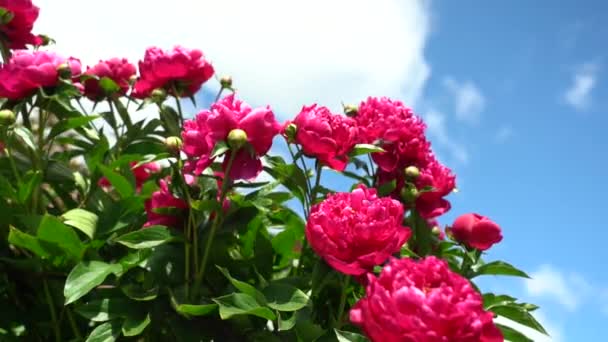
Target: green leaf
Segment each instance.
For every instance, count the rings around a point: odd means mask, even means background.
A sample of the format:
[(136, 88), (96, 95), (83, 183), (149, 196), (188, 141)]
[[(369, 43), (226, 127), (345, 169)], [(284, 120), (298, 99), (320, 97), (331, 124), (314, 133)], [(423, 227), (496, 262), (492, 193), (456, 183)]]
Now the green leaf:
[(99, 261), (89, 261), (85, 262), (82, 262), (75, 266), (67, 277), (64, 289), (65, 305), (72, 303), (88, 293), (91, 290), (102, 283), (109, 274), (121, 272), (122, 268), (119, 264), (110, 264)]
[(391, 180), (393, 181), (389, 181), (382, 184), (378, 187), (378, 195), (381, 196), (386, 196), (392, 193), (396, 188), (396, 180)]
[(51, 256), (51, 253), (44, 248), (39, 240), (34, 236), (24, 233), (17, 229), (11, 226), (10, 231), (8, 237), (8, 242), (18, 247), (24, 248), (34, 253), (42, 258), (47, 258)]
[(212, 151), (211, 156), (210, 158), (214, 158), (221, 155), (225, 153), (229, 150), (229, 148), (226, 142), (222, 140), (223, 141), (218, 141), (215, 145)]
[(134, 186), (127, 180), (127, 178), (115, 172), (109, 168), (105, 166), (100, 164), (98, 167), (114, 188), (120, 195), (123, 198), (131, 197), (135, 192)]
[(124, 336), (136, 336), (142, 333), (149, 324), (150, 322), (150, 317), (148, 313), (145, 313), (145, 315), (131, 315), (127, 316), (123, 324), (122, 328), (122, 332)]
[(34, 137), (30, 130), (22, 126), (18, 126), (13, 129), (13, 133), (20, 138), (23, 143), (32, 151), (36, 151), (37, 150)]
[(112, 94), (120, 90), (120, 86), (110, 78), (104, 76), (99, 79), (99, 85), (102, 90), (107, 94)]
[(509, 295), (496, 295), (492, 293), (484, 293), (483, 296), (484, 309), (488, 310), (492, 308), (493, 306), (502, 305), (508, 305), (516, 302), (516, 298), (508, 296)]
[(230, 282), (235, 288), (244, 293), (255, 298), (257, 302), (261, 305), (266, 305), (266, 300), (263, 294), (254, 287), (254, 286), (242, 281), (236, 279), (232, 277), (227, 269), (221, 267), (216, 265), (216, 266), (220, 271)]
[(37, 235), (38, 239), (53, 243), (65, 251), (68, 255), (77, 260), (81, 259), (85, 249), (85, 247), (74, 230), (60, 221), (60, 220), (53, 216), (46, 214), (42, 219), (38, 228)]
[(535, 342), (520, 332), (510, 327), (503, 325), (499, 323), (495, 323), (495, 324), (501, 331), (505, 340), (512, 342)]
[(214, 303), (215, 304), (180, 304), (176, 305), (175, 310), (179, 313), (184, 314), (188, 316), (204, 316), (208, 315), (218, 309), (218, 305)]
[(26, 173), (24, 177), (20, 183), (18, 189), (18, 194), (17, 192), (19, 202), (25, 205), (32, 195), (35, 189), (39, 188), (43, 178), (42, 172), (38, 170), (31, 170)]
[(274, 313), (269, 309), (258, 304), (254, 297), (243, 293), (233, 293), (222, 297), (214, 298), (213, 301), (218, 304), (220, 316), (223, 320), (239, 315), (251, 315), (267, 319), (268, 320), (274, 320), (276, 317)]
[(81, 231), (91, 239), (93, 238), (97, 226), (98, 218), (96, 214), (90, 212), (83, 209), (77, 208), (78, 209), (73, 209), (63, 214), (62, 217), (65, 219), (64, 224), (77, 228)]
[(262, 291), (267, 301), (267, 306), (279, 311), (296, 311), (304, 307), (308, 304), (309, 300), (308, 296), (298, 288), (290, 285), (278, 283), (272, 283)]
[(49, 134), (47, 139), (52, 139), (61, 134), (71, 129), (78, 128), (84, 126), (100, 117), (98, 116), (81, 116), (79, 117), (75, 117), (61, 120), (53, 126)]
[(356, 144), (353, 148), (349, 154), (349, 156), (353, 157), (370, 153), (381, 152), (385, 152), (385, 150), (378, 146), (371, 144)]
[[(291, 329), (295, 326), (297, 319), (297, 313), (295, 312), (294, 312), (286, 314), (284, 313), (277, 313), (278, 321), (278, 330), (281, 331), (286, 331)], [(282, 317), (286, 315), (286, 318)]]
[(303, 203), (306, 195), (307, 189), (307, 177), (301, 169), (294, 164), (286, 164), (282, 157), (276, 156), (266, 156), (265, 159), (269, 165), (263, 169), (274, 178), (279, 181), (286, 187)]
[(488, 263), (478, 266), (473, 266), (474, 276), (485, 275), (496, 275), (515, 276), (519, 277), (530, 278), (526, 273), (505, 262), (501, 261), (496, 261)]
[(338, 342), (367, 342), (369, 341), (365, 336), (355, 333), (347, 331), (342, 331), (335, 329), (334, 329)]
[(162, 226), (151, 226), (128, 233), (115, 239), (116, 242), (133, 249), (142, 249), (156, 247), (172, 240), (172, 235), (166, 227)]
[(549, 335), (539, 322), (535, 319), (533, 315), (525, 309), (525, 307), (518, 306), (517, 304), (511, 304), (509, 305), (498, 305), (491, 308), (490, 310), (496, 314), (504, 317), (518, 323), (531, 328), (540, 332), (546, 335)]
[(100, 325), (95, 328), (90, 334), (85, 342), (114, 342), (119, 335), (121, 330), (119, 324), (115, 322), (107, 322)]
[(121, 317), (125, 317), (134, 311), (133, 302), (127, 300), (123, 298), (104, 298), (99, 300), (94, 300), (76, 307), (75, 311), (86, 319), (96, 322), (103, 322)]

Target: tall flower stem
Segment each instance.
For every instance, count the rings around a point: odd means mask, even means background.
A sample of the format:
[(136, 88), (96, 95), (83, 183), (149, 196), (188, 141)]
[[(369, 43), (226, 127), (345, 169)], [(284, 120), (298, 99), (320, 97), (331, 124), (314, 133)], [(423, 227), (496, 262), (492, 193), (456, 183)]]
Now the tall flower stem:
[(48, 283), (46, 279), (43, 279), (43, 287), (45, 295), (45, 296), (49, 309), (53, 326), (54, 333), (55, 335), (55, 339), (57, 342), (61, 342), (62, 341), (61, 336), (60, 326), (58, 324), (57, 315), (49, 288)]
[(195, 277), (195, 291), (197, 291), (200, 286), (201, 282), (204, 277), (207, 266), (209, 255), (215, 234), (220, 223), (223, 219), (223, 208), (222, 206), (230, 186), (231, 181), (229, 177), (230, 173), (237, 151), (231, 151), (224, 174), (224, 179), (222, 184), (219, 202), (219, 208), (220, 208), (216, 214), (211, 226), (208, 238), (206, 243), (202, 261), (199, 269)]
[(344, 312), (346, 304), (347, 292), (351, 277), (348, 275), (343, 275), (342, 278), (342, 284), (340, 300), (338, 309), (338, 313), (335, 320), (336, 328), (340, 328), (342, 324), (342, 317), (344, 314)]
[[(310, 197), (308, 201), (309, 205), (308, 209), (306, 213), (306, 220), (310, 214), (311, 209), (314, 204), (320, 184), (322, 172), (322, 166), (318, 161), (316, 164), (316, 178), (314, 186), (310, 192)], [(302, 267), (303, 269), (304, 262), (303, 262), (307, 252), (308, 248), (308, 244), (306, 238), (303, 238), (302, 249), (299, 260), (297, 269), (296, 270), (296, 274), (300, 274)]]

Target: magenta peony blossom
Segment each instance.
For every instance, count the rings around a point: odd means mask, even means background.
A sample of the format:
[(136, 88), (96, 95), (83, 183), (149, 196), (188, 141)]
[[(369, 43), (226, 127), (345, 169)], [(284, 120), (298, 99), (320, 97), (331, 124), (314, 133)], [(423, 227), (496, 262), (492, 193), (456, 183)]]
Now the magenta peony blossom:
[(411, 109), (406, 107), (400, 102), (383, 97), (379, 98), (370, 97), (360, 104), (356, 118), (359, 129), (359, 140), (363, 143), (373, 143), (379, 141), (381, 146), (386, 152), (372, 154), (373, 159), (383, 171), (390, 172), (413, 165), (424, 165), (430, 150), (430, 144), (424, 136), (426, 127), (423, 121), (413, 113)]
[(298, 127), (295, 138), (296, 143), (301, 145), (305, 154), (317, 158), (324, 164), (338, 171), (343, 171), (348, 163), (348, 154), (352, 148), (356, 143), (358, 129), (355, 120), (346, 116), (333, 114), (325, 107), (319, 107), (315, 104), (308, 106), (304, 106), (301, 111), (292, 122)]
[(306, 237), (314, 251), (324, 259), (330, 266), (343, 273), (351, 275), (362, 275), (382, 263), (393, 253), (397, 253), (411, 235), (411, 229), (402, 226), (404, 210), (402, 206), (398, 201), (388, 198), (378, 198), (375, 189), (362, 186), (349, 193), (337, 193), (329, 196), (322, 202), (313, 206), (306, 227)]
[[(143, 164), (136, 167), (137, 163), (132, 161), (130, 164), (135, 180), (136, 186), (137, 191), (140, 191), (144, 183), (150, 178), (152, 174), (160, 172), (160, 167), (157, 163), (153, 162)], [(97, 184), (102, 187), (109, 187), (112, 185), (106, 177), (102, 177)]]
[[(191, 170), (198, 175), (211, 163), (210, 154), (215, 144), (219, 141), (227, 141), (228, 136), (231, 131), (237, 129), (243, 130), (247, 136), (247, 141), (252, 149), (245, 147), (240, 149), (234, 159), (229, 175), (231, 180), (240, 179), (253, 179), (262, 171), (262, 165), (259, 157), (267, 153), (271, 146), (273, 138), (280, 132), (280, 126), (269, 107), (252, 109), (249, 105), (235, 98), (234, 93), (211, 105), (211, 109), (201, 111), (194, 120), (187, 121), (182, 132), (183, 143), (183, 150), (190, 160), (186, 166), (187, 170)], [(224, 157), (224, 171), (231, 155), (232, 151)]]
[(39, 88), (53, 87), (57, 85), (59, 80), (59, 76), (58, 67), (67, 65), (72, 77), (78, 77), (81, 72), (81, 66), (80, 61), (74, 58), (65, 58), (58, 55), (53, 52), (43, 51), (32, 51), (19, 50), (14, 52), (9, 62), (0, 66), (0, 97), (16, 100), (24, 98), (31, 95)]
[(43, 41), (40, 37), (31, 33), (35, 22), (39, 14), (39, 8), (33, 4), (31, 0), (0, 0), (0, 8), (3, 8), (9, 11), (13, 17), (7, 24), (0, 24), (0, 36), (4, 37), (9, 48), (14, 49), (22, 49), (26, 48), (26, 45), (41, 45)]
[(350, 310), (350, 320), (360, 326), (372, 341), (383, 342), (500, 342), (504, 340), (501, 331), (493, 324), (493, 313), (484, 311), (482, 297), (471, 285), (468, 280), (451, 271), (445, 261), (432, 256), (417, 262), (410, 259), (392, 259), (383, 269), (379, 277), (368, 274), (368, 282), (365, 296)]
[(488, 249), (493, 245), (500, 242), (502, 238), (501, 228), (496, 223), (484, 216), (474, 213), (470, 213), (459, 216), (454, 222), (450, 230), (451, 233), (455, 240), (461, 242), (470, 247), (478, 249), (483, 251)]
[(204, 58), (202, 51), (195, 49), (191, 50), (180, 46), (176, 46), (170, 51), (165, 51), (156, 47), (151, 47), (146, 50), (144, 60), (139, 62), (139, 68), (140, 76), (134, 86), (133, 96), (139, 98), (145, 98), (149, 96), (154, 89), (163, 88), (169, 93), (174, 94), (174, 87), (177, 91), (176, 96), (187, 97), (194, 95), (201, 87), (203, 83), (210, 79), (214, 73), (214, 69), (210, 63)]
[(145, 202), (145, 208), (148, 219), (144, 226), (145, 227), (156, 225), (160, 225), (178, 228), (181, 223), (183, 222), (185, 215), (181, 214), (164, 212), (157, 212), (163, 210), (185, 211), (189, 209), (188, 205), (185, 201), (174, 196), (169, 189), (169, 184), (167, 180), (161, 179), (160, 182), (160, 189), (152, 194), (151, 198)]
[(99, 79), (106, 77), (115, 82), (120, 88), (117, 92), (122, 95), (125, 95), (130, 86), (129, 84), (130, 78), (136, 74), (136, 70), (135, 66), (123, 58), (113, 58), (105, 61), (101, 61), (93, 67), (89, 67), (84, 73), (84, 75), (89, 75), (96, 76), (98, 79), (91, 78), (84, 80), (84, 94), (90, 99), (94, 101), (102, 100), (107, 95), (99, 84)]
[(427, 187), (431, 187), (433, 191), (422, 192), (416, 201), (416, 208), (422, 217), (427, 218), (431, 218), (439, 216), (445, 213), (451, 208), (450, 202), (444, 198), (456, 188), (455, 177), (449, 168), (443, 165), (433, 156), (427, 166), (420, 170), (420, 175), (415, 183), (417, 188), (421, 190)]

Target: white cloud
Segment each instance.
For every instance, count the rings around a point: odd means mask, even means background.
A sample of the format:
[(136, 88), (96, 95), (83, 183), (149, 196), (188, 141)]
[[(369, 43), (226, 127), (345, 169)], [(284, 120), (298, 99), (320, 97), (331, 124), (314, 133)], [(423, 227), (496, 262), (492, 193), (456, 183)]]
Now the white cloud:
[(537, 297), (547, 297), (554, 300), (565, 308), (570, 311), (576, 310), (587, 295), (593, 291), (592, 287), (584, 278), (577, 274), (573, 273), (567, 275), (550, 265), (543, 265), (535, 272), (530, 274), (531, 279), (525, 281), (526, 290), (529, 295)]
[(512, 127), (508, 125), (502, 125), (498, 130), (496, 134), (495, 139), (497, 143), (503, 143), (510, 139), (513, 135), (514, 133)]
[(282, 118), (294, 116), (304, 103), (318, 102), (338, 110), (341, 102), (356, 103), (370, 95), (384, 95), (402, 99), (412, 106), (419, 98), (431, 70), (423, 54), (429, 31), (429, 6), (427, 0), (409, 1), (390, 0), (378, 1), (350, 0), (290, 2), (278, 0), (230, 0), (214, 1), (174, 0), (169, 3), (159, 0), (107, 0), (102, 2), (75, 0), (37, 0), (42, 10), (34, 31), (50, 35), (58, 41), (54, 48), (64, 54), (81, 58), (86, 65), (103, 58), (123, 56), (137, 62), (143, 55), (146, 47), (154, 45), (168, 49), (176, 44), (202, 49), (215, 66), (219, 76), (231, 74), (242, 98), (257, 105), (269, 103)]
[(525, 335), (529, 338), (536, 342), (559, 342), (563, 341), (563, 332), (558, 325), (548, 320), (540, 311), (536, 311), (533, 315), (545, 329), (548, 332), (549, 336), (548, 336), (530, 328), (500, 316), (496, 317), (494, 321), (517, 330)]
[(472, 124), (478, 123), (480, 118), (481, 113), (484, 109), (486, 101), (479, 88), (471, 81), (467, 81), (459, 82), (450, 77), (444, 79), (443, 84), (454, 98), (455, 104), (455, 109), (456, 117), (460, 120)]
[(427, 125), (427, 129), (429, 134), (437, 140), (435, 140), (440, 146), (440, 147), (448, 151), (452, 158), (465, 165), (469, 159), (468, 151), (464, 145), (456, 141), (449, 135), (445, 120), (445, 115), (438, 111), (434, 110), (430, 110), (422, 117)]
[(569, 88), (563, 93), (563, 99), (567, 104), (571, 106), (576, 110), (581, 111), (589, 108), (592, 102), (592, 97), (591, 95), (592, 91), (596, 85), (597, 81), (598, 66), (593, 63), (587, 63), (577, 69), (572, 78), (572, 82)]

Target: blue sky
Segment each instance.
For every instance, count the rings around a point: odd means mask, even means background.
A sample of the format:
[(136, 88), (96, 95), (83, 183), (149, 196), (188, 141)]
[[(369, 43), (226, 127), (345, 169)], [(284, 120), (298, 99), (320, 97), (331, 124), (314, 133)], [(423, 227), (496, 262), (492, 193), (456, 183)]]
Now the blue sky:
[[(368, 95), (398, 97), (425, 118), (435, 152), (457, 173), (460, 192), (451, 196), (453, 210), (439, 221), (448, 225), (456, 215), (474, 211), (494, 219), (503, 227), (504, 241), (492, 249), (488, 258), (501, 258), (528, 271), (534, 280), (490, 278), (483, 280), (484, 289), (514, 294), (524, 300), (540, 304), (539, 318), (547, 327), (553, 338), (533, 337), (538, 341), (604, 341), (597, 326), (608, 320), (608, 266), (600, 258), (608, 234), (601, 216), (607, 208), (602, 196), (608, 192), (606, 176), (608, 137), (602, 132), (608, 124), (606, 110), (608, 105), (607, 66), (608, 6), (601, 1), (494, 1), (310, 0), (303, 2), (231, 0), (213, 1), (174, 0), (168, 8), (163, 0), (148, 0), (145, 15), (139, 15), (141, 3), (108, 0), (94, 9), (95, 16), (81, 16), (92, 11), (90, 3), (79, 0), (61, 0), (63, 6), (56, 6), (56, 0), (37, 0), (41, 13), (35, 31), (49, 34), (57, 40), (54, 50), (81, 58), (86, 65), (103, 58), (122, 56), (136, 62), (150, 45), (168, 48), (176, 44), (202, 49), (213, 62), (219, 75), (231, 74), (242, 98), (253, 105), (271, 105), (282, 120), (294, 116), (302, 105), (317, 102), (338, 111), (341, 101), (355, 104)], [(85, 19), (77, 31), (65, 17)], [(128, 31), (121, 25), (107, 26), (107, 19), (130, 23)], [(202, 92), (199, 103), (203, 106), (209, 97)], [(208, 85), (206, 94), (214, 93), (216, 85)], [(145, 111), (142, 116), (155, 115)]]

